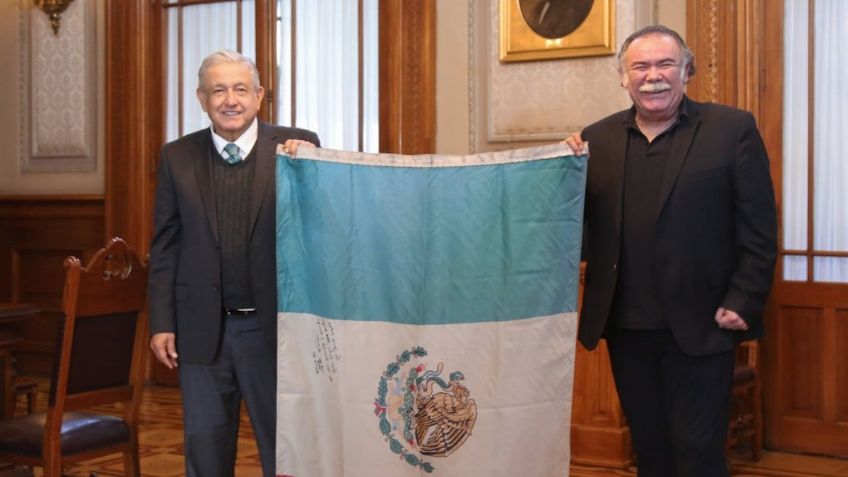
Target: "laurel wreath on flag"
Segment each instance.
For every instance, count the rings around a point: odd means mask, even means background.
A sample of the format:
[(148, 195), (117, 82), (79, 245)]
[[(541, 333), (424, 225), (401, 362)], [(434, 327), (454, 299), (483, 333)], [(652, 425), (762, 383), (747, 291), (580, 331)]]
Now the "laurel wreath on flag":
[[(375, 401), (375, 414), (379, 420), (379, 429), (389, 443), (389, 449), (410, 465), (420, 467), (425, 473), (431, 473), (434, 469), (432, 464), (423, 460), (417, 455), (407, 450), (401, 441), (392, 434), (392, 426), (387, 417), (387, 405), (388, 381), (393, 378), (401, 369), (402, 365), (407, 363), (414, 357), (423, 357), (427, 355), (427, 351), (419, 345), (408, 350), (403, 351), (394, 361), (388, 364), (379, 381), (377, 397)], [(408, 378), (404, 391), (404, 406), (399, 410), (406, 415), (405, 425), (408, 429), (411, 421), (408, 417), (412, 410), (412, 390)], [(405, 437), (409, 440), (408, 432), (404, 431)], [(411, 377), (413, 384), (415, 377)], [(413, 373), (417, 376), (417, 370)]]

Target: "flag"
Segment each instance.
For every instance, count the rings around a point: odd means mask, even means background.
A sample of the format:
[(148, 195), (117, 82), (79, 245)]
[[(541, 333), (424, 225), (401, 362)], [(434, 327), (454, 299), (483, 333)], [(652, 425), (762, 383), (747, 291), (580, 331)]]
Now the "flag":
[(367, 154), (301, 147), (295, 159), (277, 151), (277, 252), (278, 320), (277, 475), (291, 477), (518, 476), (568, 476), (571, 405), (581, 233), (587, 157), (573, 155), (568, 146), (558, 145), (465, 156)]

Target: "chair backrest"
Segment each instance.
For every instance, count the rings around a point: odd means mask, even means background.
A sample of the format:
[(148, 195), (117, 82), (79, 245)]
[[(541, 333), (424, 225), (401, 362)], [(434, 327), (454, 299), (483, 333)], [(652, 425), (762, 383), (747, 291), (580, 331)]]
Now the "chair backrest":
[(133, 250), (129, 248), (123, 239), (115, 237), (108, 241), (105, 247), (97, 251), (84, 268), (77, 257), (69, 257), (65, 260), (66, 276), (63, 300), (64, 318), (57, 341), (57, 349), (48, 404), (48, 428), (53, 427), (58, 431), (63, 412), (109, 403), (126, 402), (125, 417), (136, 418), (143, 376), (142, 358), (145, 338), (144, 310), (147, 284), (147, 269)]

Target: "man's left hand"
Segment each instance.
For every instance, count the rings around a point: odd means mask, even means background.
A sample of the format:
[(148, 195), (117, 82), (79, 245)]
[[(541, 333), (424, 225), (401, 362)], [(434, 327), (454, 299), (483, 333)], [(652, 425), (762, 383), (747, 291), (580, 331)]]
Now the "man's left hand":
[(739, 331), (744, 331), (748, 330), (748, 325), (737, 313), (731, 310), (719, 307), (715, 315), (715, 320), (720, 328)]

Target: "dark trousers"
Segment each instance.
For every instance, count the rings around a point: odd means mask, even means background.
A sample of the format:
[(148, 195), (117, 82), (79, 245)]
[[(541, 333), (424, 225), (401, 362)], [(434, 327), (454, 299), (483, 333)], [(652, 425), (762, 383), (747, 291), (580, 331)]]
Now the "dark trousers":
[(607, 341), (614, 378), (622, 406), (629, 425), (635, 450), (639, 477), (725, 477), (730, 476), (724, 451), (728, 424), (729, 404), (735, 355), (733, 351), (703, 356), (689, 356), (680, 349), (669, 330), (629, 330), (615, 329), (608, 332)]
[(263, 338), (256, 314), (243, 315), (225, 317), (225, 325), (219, 352), (213, 363), (206, 365), (180, 363), (179, 372), (184, 412), (186, 473), (187, 477), (232, 477), (234, 473), (241, 401), (244, 399), (256, 439), (264, 477), (275, 476), (276, 394), (276, 349), (268, 349), (267, 340)]

